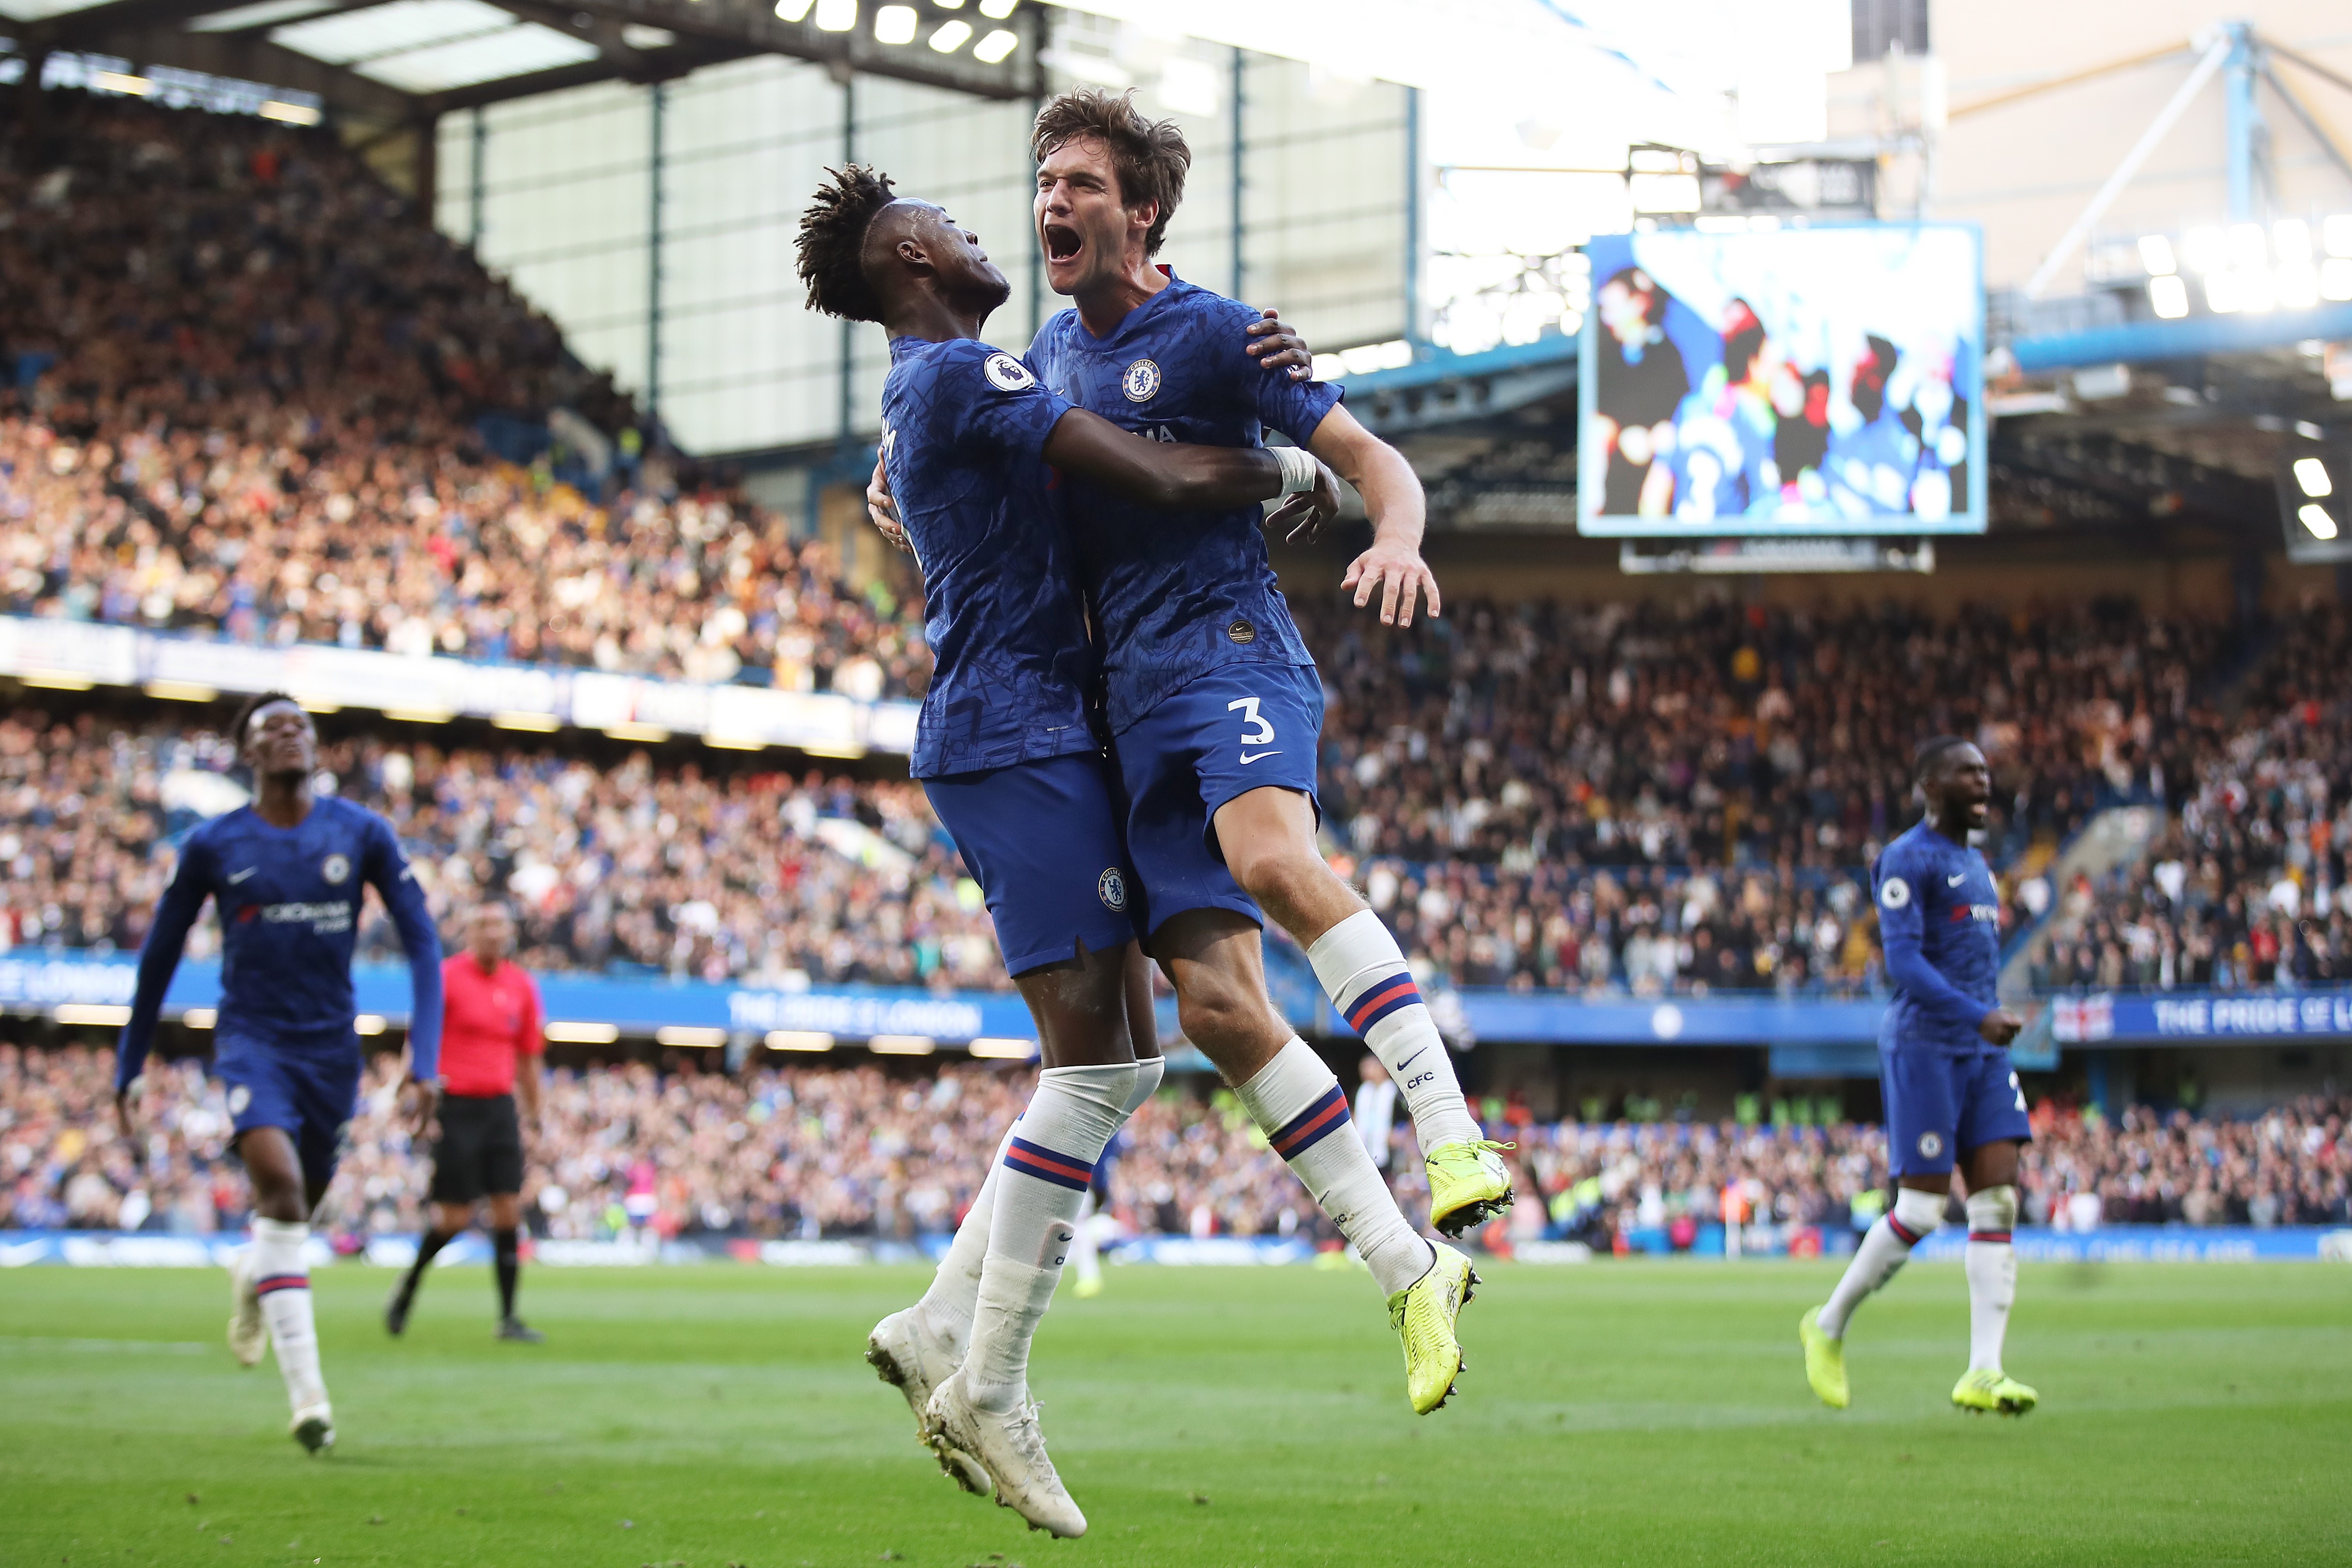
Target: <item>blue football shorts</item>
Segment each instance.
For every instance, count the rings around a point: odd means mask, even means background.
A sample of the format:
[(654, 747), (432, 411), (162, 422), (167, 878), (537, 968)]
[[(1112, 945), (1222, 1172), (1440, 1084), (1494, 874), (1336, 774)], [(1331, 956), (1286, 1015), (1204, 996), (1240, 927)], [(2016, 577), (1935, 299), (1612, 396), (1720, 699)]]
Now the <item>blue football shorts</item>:
[(921, 780), (933, 808), (984, 894), (1008, 973), (1013, 976), (1075, 957), (1081, 943), (1089, 953), (1115, 948), (1135, 940), (1134, 875), (1120, 836), (1106, 766), (1100, 756), (1089, 753), (1022, 762), (992, 769)]
[(1890, 1171), (1895, 1176), (1949, 1175), (1958, 1154), (2004, 1140), (2032, 1141), (2032, 1131), (2022, 1090), (2006, 1048), (1994, 1047), (1957, 1054), (1928, 1047), (1890, 1048), (1882, 1043), (1880, 1054)]
[(1150, 935), (1175, 915), (1198, 908), (1228, 908), (1262, 925), (1261, 912), (1229, 873), (1215, 840), (1213, 817), (1223, 805), (1254, 789), (1270, 786), (1297, 790), (1315, 804), (1316, 766), (1324, 711), (1322, 685), (1313, 666), (1234, 663), (1206, 672), (1164, 699), (1116, 738), (1113, 747), (1126, 803), (1128, 849), (1142, 885), (1143, 928)]
[(322, 1036), (277, 1037), (238, 1030), (222, 1030), (216, 1039), (213, 1071), (226, 1086), (226, 1102), (237, 1136), (257, 1127), (281, 1128), (292, 1138), (306, 1183), (321, 1187), (333, 1176), (342, 1130), (354, 1113), (364, 1058), (358, 1035), (349, 1029)]

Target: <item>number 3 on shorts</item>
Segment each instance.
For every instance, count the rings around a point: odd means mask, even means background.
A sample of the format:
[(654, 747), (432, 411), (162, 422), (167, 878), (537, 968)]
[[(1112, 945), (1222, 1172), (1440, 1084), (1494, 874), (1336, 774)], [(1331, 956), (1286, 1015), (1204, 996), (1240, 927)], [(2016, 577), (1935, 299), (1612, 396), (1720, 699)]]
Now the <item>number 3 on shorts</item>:
[(1266, 746), (1276, 737), (1275, 727), (1259, 712), (1260, 699), (1255, 695), (1237, 699), (1228, 704), (1228, 712), (1237, 711), (1243, 713), (1246, 727), (1240, 739), (1243, 748)]

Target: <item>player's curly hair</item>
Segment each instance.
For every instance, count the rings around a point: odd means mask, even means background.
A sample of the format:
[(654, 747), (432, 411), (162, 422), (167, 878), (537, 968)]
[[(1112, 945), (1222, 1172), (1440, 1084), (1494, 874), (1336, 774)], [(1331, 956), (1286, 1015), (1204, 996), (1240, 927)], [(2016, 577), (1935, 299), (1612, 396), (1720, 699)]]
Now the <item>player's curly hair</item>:
[(255, 717), (263, 708), (278, 704), (294, 704), (299, 706), (299, 700), (288, 693), (273, 690), (251, 695), (239, 708), (231, 725), (230, 735), (235, 748), (241, 755), (249, 737), (250, 727)]
[(1130, 210), (1146, 203), (1156, 204), (1156, 216), (1144, 240), (1147, 256), (1159, 253), (1170, 221), (1181, 202), (1192, 155), (1181, 128), (1173, 119), (1154, 120), (1135, 107), (1132, 92), (1114, 93), (1096, 86), (1067, 90), (1049, 101), (1038, 113), (1033, 130), (1033, 158), (1039, 163), (1069, 141), (1090, 139), (1101, 141), (1109, 152), (1122, 204)]
[(1965, 737), (1952, 735), (1939, 735), (1922, 742), (1914, 753), (1914, 779), (1923, 783), (1941, 766), (1948, 756), (1958, 748), (1974, 744)]
[(820, 187), (801, 217), (796, 241), (798, 274), (807, 288), (807, 308), (827, 315), (852, 320), (877, 322), (881, 319), (881, 302), (863, 271), (862, 257), (866, 233), (875, 216), (894, 200), (891, 179), (870, 167), (851, 162), (841, 170), (827, 169), (832, 182)]

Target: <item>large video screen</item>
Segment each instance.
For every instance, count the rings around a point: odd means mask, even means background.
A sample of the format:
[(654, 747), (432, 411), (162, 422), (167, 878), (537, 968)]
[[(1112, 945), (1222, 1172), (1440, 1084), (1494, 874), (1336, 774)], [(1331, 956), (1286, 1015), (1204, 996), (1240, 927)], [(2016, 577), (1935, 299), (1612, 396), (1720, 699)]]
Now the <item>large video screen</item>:
[(1734, 233), (1675, 230), (1596, 237), (1587, 246), (1594, 295), (1580, 349), (1580, 530), (1611, 537), (1976, 533), (1986, 528), (1984, 433), (1980, 381), (1983, 332), (1980, 235), (1970, 225), (1852, 225)]

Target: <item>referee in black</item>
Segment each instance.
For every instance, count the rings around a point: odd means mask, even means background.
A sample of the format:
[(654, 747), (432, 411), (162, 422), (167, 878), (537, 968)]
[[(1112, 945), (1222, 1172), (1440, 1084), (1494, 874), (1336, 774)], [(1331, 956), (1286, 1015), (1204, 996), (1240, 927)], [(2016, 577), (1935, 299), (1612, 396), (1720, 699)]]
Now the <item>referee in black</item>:
[(505, 904), (488, 901), (474, 909), (467, 922), (466, 951), (444, 961), (443, 1085), (430, 1189), (432, 1225), (387, 1305), (385, 1322), (392, 1335), (403, 1333), (424, 1271), (442, 1249), (472, 1223), (476, 1203), (488, 1197), (500, 1310), (497, 1338), (536, 1344), (545, 1337), (515, 1315), (515, 1299), (520, 1270), (520, 1195), (524, 1171), (523, 1126), (537, 1128), (541, 1104), (543, 1016), (532, 978), (509, 958), (515, 938), (515, 920)]

